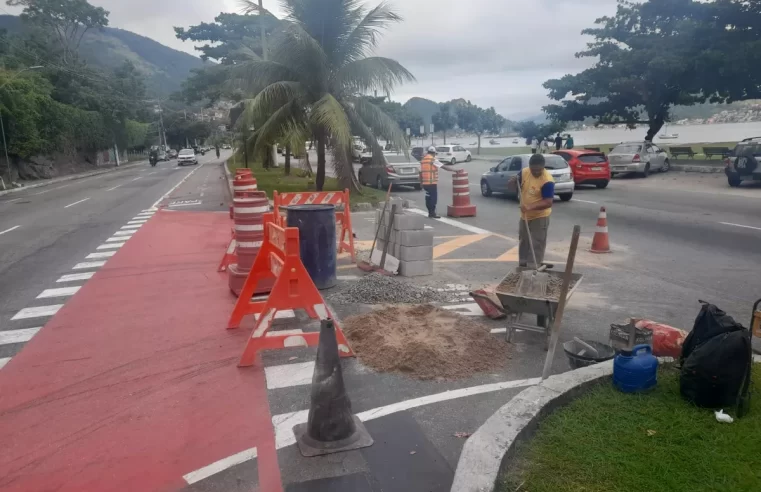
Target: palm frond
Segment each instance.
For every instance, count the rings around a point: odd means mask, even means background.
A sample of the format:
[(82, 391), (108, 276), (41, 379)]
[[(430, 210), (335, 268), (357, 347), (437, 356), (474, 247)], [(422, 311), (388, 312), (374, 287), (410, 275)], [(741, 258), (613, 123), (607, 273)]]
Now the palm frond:
[(408, 82), (412, 82), (416, 80), (413, 74), (398, 62), (392, 59), (383, 57), (369, 57), (351, 62), (342, 67), (336, 75), (336, 86), (343, 88), (353, 95), (371, 92), (377, 90), (386, 93), (391, 93), (396, 86)]
[(373, 135), (377, 138), (380, 137), (388, 141), (398, 149), (402, 149), (405, 156), (409, 157), (408, 152), (406, 139), (404, 133), (397, 123), (377, 106), (371, 103), (367, 99), (360, 97), (347, 98), (347, 104), (351, 104), (351, 106), (363, 123), (372, 130)]
[(285, 135), (291, 132), (305, 133), (307, 131), (300, 106), (292, 101), (291, 100), (273, 112), (260, 127), (255, 130), (255, 136), (256, 142), (254, 150), (255, 153), (263, 152), (266, 147), (270, 146), (280, 140)]
[(288, 19), (298, 24), (315, 39), (319, 42), (329, 59), (334, 60), (335, 56), (343, 42), (364, 13), (364, 8), (359, 0), (284, 0), (281, 4), (281, 8), (285, 11)]
[(313, 87), (317, 93), (325, 91), (323, 80), (327, 80), (328, 59), (320, 44), (306, 31), (300, 25), (293, 23), (288, 26), (278, 38), (272, 51), (272, 59), (277, 61), (299, 77), (305, 85)]
[(226, 85), (242, 89), (250, 93), (257, 93), (265, 87), (273, 83), (281, 81), (298, 81), (299, 75), (283, 64), (270, 60), (264, 61), (255, 54), (256, 58), (250, 58), (234, 65), (228, 66), (229, 78)]
[[(402, 18), (391, 7), (388, 3), (384, 1), (371, 10), (358, 22), (354, 28), (342, 43), (340, 50), (340, 62), (343, 64), (349, 63), (359, 59), (371, 52), (377, 45), (380, 33), (389, 27), (391, 23), (401, 22)], [(364, 13), (364, 11), (358, 9), (356, 13)]]
[(315, 103), (311, 109), (310, 119), (313, 126), (324, 128), (326, 132), (337, 147), (348, 148), (352, 143), (351, 127), (349, 121), (341, 103), (331, 94), (325, 94), (320, 100)]

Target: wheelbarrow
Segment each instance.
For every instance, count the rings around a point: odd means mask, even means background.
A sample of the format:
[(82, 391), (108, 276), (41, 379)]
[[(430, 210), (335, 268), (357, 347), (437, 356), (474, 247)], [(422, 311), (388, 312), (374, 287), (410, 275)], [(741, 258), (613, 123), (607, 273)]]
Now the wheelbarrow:
[[(507, 316), (506, 340), (510, 343), (515, 329), (540, 333), (544, 335), (544, 349), (548, 350), (552, 326), (560, 299), (546, 298), (537, 298), (519, 294), (515, 292), (502, 291), (498, 286), (495, 293), (499, 299)], [(576, 273), (571, 273), (572, 285), (568, 292), (566, 299), (569, 299), (582, 280), (584, 274)], [(538, 317), (535, 325), (520, 322), (524, 314), (532, 314)], [(562, 280), (564, 272), (555, 270), (547, 270), (547, 274)], [(516, 267), (514, 273), (532, 269), (524, 267)]]

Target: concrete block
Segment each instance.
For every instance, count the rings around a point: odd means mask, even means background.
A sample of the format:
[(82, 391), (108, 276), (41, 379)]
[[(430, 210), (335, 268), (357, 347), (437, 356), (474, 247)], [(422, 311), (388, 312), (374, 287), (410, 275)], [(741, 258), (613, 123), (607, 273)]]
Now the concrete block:
[(423, 261), (400, 261), (399, 271), (399, 275), (409, 277), (429, 275), (433, 274), (433, 260), (425, 260)]
[(399, 245), (399, 253), (398, 258), (403, 261), (416, 261), (433, 260), (433, 246), (408, 247)]
[(403, 246), (413, 247), (424, 246), (433, 246), (433, 230), (417, 230), (413, 231), (403, 230), (399, 231), (398, 242)]
[[(390, 241), (388, 248), (387, 253), (390, 254), (398, 259), (400, 255), (401, 251), (401, 246), (397, 243)], [(385, 242), (379, 239), (376, 244), (376, 249), (382, 252), (385, 244)]]
[[(397, 205), (397, 214), (404, 214), (404, 205), (405, 199), (395, 197), (391, 197), (388, 202), (388, 205), (386, 206), (386, 210), (389, 214), (391, 212), (393, 205)], [(380, 202), (379, 205), (380, 209), (382, 210), (384, 206), (384, 202)]]
[(424, 230), (425, 221), (423, 216), (417, 215), (407, 214), (402, 215), (397, 215), (394, 220), (394, 229), (398, 231), (411, 230)]

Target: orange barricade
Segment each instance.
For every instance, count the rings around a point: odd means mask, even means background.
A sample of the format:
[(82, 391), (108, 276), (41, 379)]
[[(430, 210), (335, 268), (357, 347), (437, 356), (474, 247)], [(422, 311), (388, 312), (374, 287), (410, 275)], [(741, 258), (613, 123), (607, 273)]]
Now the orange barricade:
[(296, 205), (322, 205), (326, 204), (339, 205), (343, 204), (343, 211), (336, 211), (336, 223), (342, 228), (338, 240), (338, 254), (347, 251), (350, 253), (352, 262), (356, 261), (354, 245), (354, 235), (351, 221), (351, 217), (349, 195), (349, 190), (346, 189), (342, 192), (291, 192), (281, 193), (274, 191), (273, 198), (277, 224), (284, 225), (284, 219), (280, 214), (280, 207), (284, 207)]
[[(289, 228), (278, 226), (274, 213), (267, 213), (264, 217), (264, 240), (228, 322), (228, 329), (238, 328), (246, 315), (254, 314), (258, 316), (251, 336), (248, 340), (238, 365), (242, 367), (253, 365), (257, 352), (261, 350), (278, 349), (293, 346), (317, 346), (320, 332), (288, 333), (269, 332), (278, 311), (302, 309), (313, 319), (326, 319), (332, 317), (322, 297), (300, 259), (299, 232), (297, 228)], [(263, 301), (251, 301), (257, 284), (274, 279), (274, 284), (268, 298)], [(340, 327), (336, 324), (336, 336), (341, 356), (354, 356)]]

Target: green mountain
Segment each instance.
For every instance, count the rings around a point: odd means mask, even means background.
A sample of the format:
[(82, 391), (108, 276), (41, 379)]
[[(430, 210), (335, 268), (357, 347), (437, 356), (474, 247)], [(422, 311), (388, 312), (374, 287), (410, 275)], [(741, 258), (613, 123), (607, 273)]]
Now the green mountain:
[[(80, 45), (80, 54), (91, 66), (108, 70), (118, 67), (126, 60), (131, 60), (144, 75), (149, 93), (154, 96), (165, 97), (180, 89), (182, 83), (189, 75), (191, 70), (202, 67), (204, 63), (201, 59), (165, 46), (149, 38), (119, 28), (105, 28), (101, 30), (89, 30)], [(17, 16), (0, 15), (0, 29), (4, 29), (11, 33), (23, 33), (24, 26)]]

